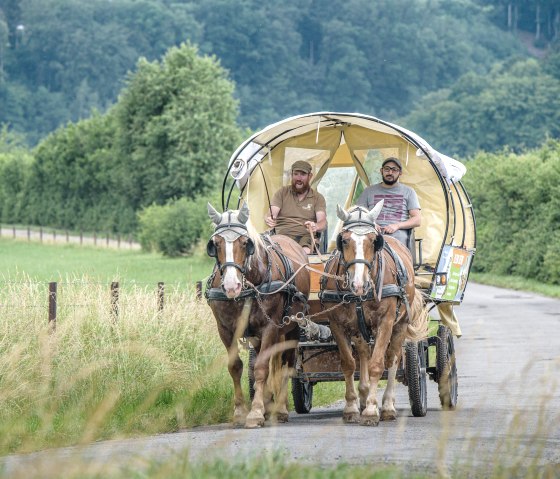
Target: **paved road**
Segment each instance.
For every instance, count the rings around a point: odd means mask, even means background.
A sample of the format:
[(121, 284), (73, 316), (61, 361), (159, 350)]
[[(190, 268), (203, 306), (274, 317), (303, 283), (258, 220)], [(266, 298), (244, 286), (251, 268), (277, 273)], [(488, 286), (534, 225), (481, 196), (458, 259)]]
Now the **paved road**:
[(459, 405), (456, 411), (441, 411), (436, 384), (430, 381), (428, 385), (429, 411), (425, 418), (416, 418), (411, 415), (406, 388), (398, 384), (398, 407), (400, 416), (397, 421), (370, 428), (342, 423), (340, 402), (328, 408), (314, 410), (308, 415), (292, 415), (289, 424), (257, 430), (234, 429), (227, 425), (204, 427), (156, 437), (99, 443), (83, 448), (69, 448), (23, 456), (13, 456), (3, 459), (9, 477), (27, 477), (34, 471), (59, 470), (69, 460), (83, 460), (83, 467), (106, 465), (141, 464), (144, 457), (165, 458), (187, 450), (192, 458), (208, 459), (214, 456), (242, 457), (246, 455), (283, 450), (288, 459), (324, 465), (333, 465), (340, 462), (359, 464), (372, 463), (394, 463), (423, 470), (453, 471), (457, 465), (491, 467), (497, 463), (508, 466), (554, 465), (560, 477), (560, 320), (560, 301), (525, 293), (478, 285), (470, 283), (465, 300), (459, 310), (464, 334), (456, 343), (459, 374)]

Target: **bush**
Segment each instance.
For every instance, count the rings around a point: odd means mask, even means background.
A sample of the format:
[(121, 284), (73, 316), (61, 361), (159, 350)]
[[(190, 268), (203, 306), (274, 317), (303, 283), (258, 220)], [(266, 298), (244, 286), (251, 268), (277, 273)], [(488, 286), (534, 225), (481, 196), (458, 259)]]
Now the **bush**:
[(153, 205), (146, 208), (139, 214), (139, 221), (140, 229), (139, 238), (142, 248), (147, 251), (157, 251), (172, 257), (189, 254), (200, 238), (209, 237), (211, 233), (206, 204), (208, 199), (204, 198), (193, 200), (183, 198), (169, 202), (163, 206)]
[(514, 275), (551, 283), (560, 283), (560, 232), (558, 228), (560, 221), (560, 142), (550, 141), (539, 149), (518, 156), (510, 153), (494, 154), (480, 154), (467, 164), (468, 172), (464, 179), (476, 212), (478, 236), (476, 260), (473, 267), (475, 271), (503, 275)]

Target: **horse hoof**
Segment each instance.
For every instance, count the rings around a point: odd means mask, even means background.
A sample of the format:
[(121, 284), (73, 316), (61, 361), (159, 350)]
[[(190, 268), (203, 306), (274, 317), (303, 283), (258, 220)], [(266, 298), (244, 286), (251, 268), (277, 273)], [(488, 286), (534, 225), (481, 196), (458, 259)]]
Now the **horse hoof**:
[(289, 421), (289, 417), (288, 413), (277, 413), (272, 417), (273, 421), (274, 421), (278, 423), (286, 423)]
[(360, 421), (360, 417), (359, 413), (355, 412), (351, 412), (353, 413), (344, 413), (343, 415), (343, 419), (344, 423), (357, 423)]
[(397, 418), (397, 414), (395, 410), (382, 410), (381, 413), (381, 421), (395, 421)]
[(245, 428), (250, 429), (258, 428), (263, 427), (265, 423), (265, 419), (263, 414), (259, 413), (255, 413), (251, 412), (247, 417), (245, 423)]
[(378, 426), (379, 424), (379, 418), (375, 417), (361, 416), (360, 420), (360, 424), (363, 426)]
[(247, 415), (247, 411), (245, 411), (238, 413), (234, 413), (233, 419), (233, 423), (234, 427), (243, 427), (246, 421)]

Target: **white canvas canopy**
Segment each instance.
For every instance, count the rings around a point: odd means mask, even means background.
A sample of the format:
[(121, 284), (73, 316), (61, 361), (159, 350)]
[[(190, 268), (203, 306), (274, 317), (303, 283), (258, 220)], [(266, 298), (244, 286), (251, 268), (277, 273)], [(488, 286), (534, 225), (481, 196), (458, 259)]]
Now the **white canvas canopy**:
[(346, 208), (352, 205), (363, 188), (381, 180), (380, 165), (386, 157), (398, 157), (403, 165), (402, 183), (414, 188), (418, 195), (422, 210), (422, 226), (415, 230), (416, 239), (422, 241), (423, 264), (435, 269), (443, 244), (471, 249), (475, 248), (475, 232), (474, 217), (468, 196), (459, 180), (467, 171), (463, 164), (438, 152), (419, 136), (401, 127), (370, 116), (354, 113), (319, 112), (292, 117), (268, 126), (245, 141), (231, 157), (228, 170), (238, 189), (238, 194), (232, 197), (233, 190), (223, 192), (226, 206), (237, 207), (237, 202), (243, 200), (249, 204), (253, 224), (263, 232), (266, 228), (264, 221), (271, 197), (278, 188), (289, 183), (292, 164), (298, 160), (306, 160), (312, 165), (314, 174), (312, 186), (326, 196), (328, 225), (331, 249), (339, 229), (335, 212), (337, 203)]

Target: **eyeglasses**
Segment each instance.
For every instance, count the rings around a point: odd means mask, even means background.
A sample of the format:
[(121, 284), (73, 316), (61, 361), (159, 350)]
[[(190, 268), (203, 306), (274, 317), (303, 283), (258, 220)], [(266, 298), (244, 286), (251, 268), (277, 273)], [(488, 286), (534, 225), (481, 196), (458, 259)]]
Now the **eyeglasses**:
[(392, 173), (400, 172), (400, 168), (396, 167), (390, 167), (386, 166), (382, 168), (383, 172), (385, 173), (394, 172)]

